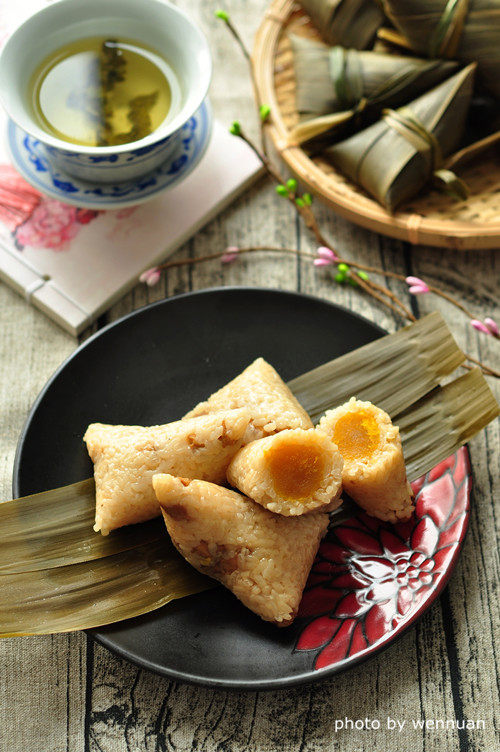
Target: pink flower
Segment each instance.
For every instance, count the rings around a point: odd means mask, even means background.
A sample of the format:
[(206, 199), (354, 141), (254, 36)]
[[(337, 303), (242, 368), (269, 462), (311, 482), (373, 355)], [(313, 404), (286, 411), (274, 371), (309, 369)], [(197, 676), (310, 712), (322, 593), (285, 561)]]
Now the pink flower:
[(500, 333), (499, 328), (495, 321), (491, 317), (486, 317), (484, 322), (477, 319), (472, 319), (470, 322), (471, 326), (480, 332), (491, 336), (498, 337)]
[(318, 267), (330, 265), (334, 264), (339, 262), (340, 260), (336, 253), (328, 247), (322, 246), (316, 250), (318, 258), (314, 259), (313, 264)]
[(221, 262), (227, 264), (234, 262), (238, 258), (239, 248), (236, 246), (228, 246), (225, 251), (225, 252), (221, 258)]
[(421, 279), (417, 277), (411, 276), (406, 277), (406, 282), (409, 286), (409, 292), (416, 295), (421, 294), (429, 293), (429, 288), (427, 284)]
[(75, 237), (79, 230), (80, 224), (77, 217), (78, 209), (55, 200), (44, 198), (34, 210), (29, 218), (16, 230), (15, 237), (18, 244), (22, 246), (28, 245), (37, 247), (48, 248), (57, 251), (67, 250), (70, 241)]
[(487, 327), (493, 336), (499, 337), (500, 335), (500, 330), (497, 323), (490, 317), (485, 317), (484, 322)]
[(10, 165), (0, 165), (0, 220), (13, 232), (29, 218), (42, 199), (42, 195), (28, 184)]
[(486, 334), (491, 334), (491, 333), (487, 326), (481, 321), (476, 319), (472, 319), (470, 322), (471, 326), (476, 329), (476, 330)]
[(140, 275), (139, 281), (146, 284), (151, 287), (157, 284), (161, 278), (161, 271), (158, 267), (154, 267), (147, 270)]

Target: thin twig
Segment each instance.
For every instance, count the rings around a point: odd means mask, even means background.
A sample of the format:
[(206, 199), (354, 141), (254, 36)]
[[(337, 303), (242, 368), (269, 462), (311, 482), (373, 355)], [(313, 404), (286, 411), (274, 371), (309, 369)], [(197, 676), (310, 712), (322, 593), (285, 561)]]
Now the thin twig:
[[(394, 295), (396, 306), (384, 299), (381, 295), (393, 295), (392, 291), (377, 285), (371, 280), (364, 280), (356, 274), (350, 275), (357, 285), (374, 298), (394, 312), (399, 316), (403, 315), (409, 321), (417, 320), (410, 311), (406, 311), (403, 303), (403, 311), (397, 309), (396, 305), (401, 305), (401, 301)], [(289, 247), (251, 246), (238, 248), (236, 252), (237, 256), (257, 253), (261, 252), (266, 253), (292, 254), (297, 257), (312, 260), (318, 258), (314, 252), (304, 251)], [(157, 267), (158, 270), (166, 270), (186, 266), (190, 266), (209, 261), (220, 259), (228, 255), (228, 249), (199, 257), (167, 262)], [(338, 263), (345, 263), (364, 271), (368, 271), (382, 275), (386, 274), (400, 280), (406, 280), (403, 275), (388, 272), (384, 270), (341, 259)], [(500, 372), (469, 355), (464, 353), (468, 361), (480, 367), (483, 373), (500, 379)], [(471, 369), (465, 363), (464, 368)]]
[[(261, 104), (260, 94), (250, 52), (235, 26), (233, 24), (228, 16), (224, 15), (223, 19), (228, 29), (239, 46), (249, 66), (250, 73), (255, 102), (256, 102), (259, 108)], [(262, 151), (266, 158), (268, 153), (265, 134), (265, 122), (260, 116), (259, 118), (261, 147)]]
[[(381, 293), (393, 300), (403, 313), (404, 316), (409, 320), (413, 322), (417, 320), (415, 316), (405, 304), (387, 287), (385, 287), (376, 283), (372, 280), (368, 280), (368, 284)], [(353, 274), (352, 277), (359, 283), (360, 278), (358, 274)]]
[[(406, 276), (401, 274), (369, 265), (362, 264), (351, 260), (344, 259), (340, 259), (340, 261), (346, 263), (355, 269), (359, 269), (370, 273), (377, 274), (402, 281), (406, 281)], [(432, 285), (426, 284), (430, 292), (446, 300), (466, 314), (470, 319), (474, 319), (475, 315), (463, 304), (455, 297)]]
[[(292, 204), (294, 208), (302, 217), (307, 227), (314, 235), (317, 242), (321, 245), (328, 245), (329, 242), (320, 229), (311, 207), (306, 205), (301, 207), (296, 204), (297, 195), (291, 190), (286, 198)], [(240, 129), (237, 135), (249, 146), (259, 159), (269, 176), (279, 185), (283, 184), (283, 179), (272, 163), (269, 157), (265, 154), (260, 153), (258, 148), (248, 136)]]
[(483, 363), (470, 355), (466, 355), (466, 359), (480, 367), (484, 374), (493, 376), (500, 379), (500, 371), (497, 370)]

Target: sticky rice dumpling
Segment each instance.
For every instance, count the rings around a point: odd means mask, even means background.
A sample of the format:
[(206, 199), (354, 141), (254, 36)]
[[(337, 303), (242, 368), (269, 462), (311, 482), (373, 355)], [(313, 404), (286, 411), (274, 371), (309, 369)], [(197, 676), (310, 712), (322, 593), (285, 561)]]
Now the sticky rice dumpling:
[(401, 441), (398, 427), (393, 425), (389, 415), (369, 402), (359, 401), (353, 397), (345, 404), (337, 408), (326, 412), (320, 421), (319, 428), (330, 436), (339, 449), (344, 461), (342, 480), (345, 491), (372, 516), (392, 522), (409, 519), (413, 511), (412, 492), (407, 479)]
[(292, 429), (281, 432), (250, 443), (238, 451), (228, 468), (227, 475), (228, 482), (256, 502), (273, 512), (288, 516), (300, 515), (319, 508), (330, 511), (340, 505), (343, 460), (335, 445), (327, 435), (313, 429)]
[(431, 60), (345, 48), (340, 46), (329, 47), (310, 39), (290, 34), (293, 53), (296, 87), (296, 107), (302, 121), (291, 131), (291, 139), (300, 143), (316, 138), (322, 133), (325, 144), (341, 137), (348, 127), (358, 129), (378, 118), (383, 107), (398, 107), (428, 90), (452, 74), (458, 68), (454, 61)]
[(207, 482), (174, 477), (165, 473), (153, 476), (153, 485), (162, 510), (168, 532), (174, 544), (184, 558), (199, 571), (216, 579), (232, 591), (242, 603), (265, 620), (280, 626), (288, 626), (295, 618), (305, 584), (320, 542), (328, 527), (328, 515), (320, 511), (298, 517), (289, 517), (273, 514), (239, 493)]
[(299, 0), (301, 6), (308, 15), (326, 43), (333, 44), (343, 44), (350, 47), (361, 49), (368, 47), (372, 42), (378, 27), (382, 24), (383, 14), (378, 2), (374, 0)]
[(451, 58), (468, 63), (476, 61), (478, 65), (479, 79), (498, 100), (500, 93), (500, 0), (381, 0), (381, 4), (388, 17), (407, 40), (411, 48), (417, 53), (439, 58)]
[(239, 375), (189, 412), (185, 417), (189, 418), (222, 410), (248, 407), (251, 413), (251, 425), (247, 437), (247, 442), (289, 428), (313, 428), (310, 417), (293, 395), (274, 368), (262, 358), (258, 358)]
[(96, 490), (96, 515), (94, 529), (105, 535), (115, 528), (146, 521), (159, 515), (160, 511), (152, 486), (152, 475), (159, 472), (170, 472), (192, 478), (196, 477), (217, 482), (224, 482), (227, 468), (232, 458), (241, 447), (249, 424), (249, 412), (245, 408), (152, 427), (111, 425), (95, 423), (89, 426), (84, 437), (90, 457), (93, 462)]
[(376, 123), (327, 149), (324, 154), (344, 173), (373, 196), (390, 211), (394, 211), (400, 204), (414, 197), (429, 180), (447, 180), (447, 188), (459, 193), (460, 183), (450, 170), (443, 170), (444, 159), (458, 147), (464, 128), (473, 90), (475, 65), (470, 65), (421, 96), (397, 110), (385, 110), (382, 118)]

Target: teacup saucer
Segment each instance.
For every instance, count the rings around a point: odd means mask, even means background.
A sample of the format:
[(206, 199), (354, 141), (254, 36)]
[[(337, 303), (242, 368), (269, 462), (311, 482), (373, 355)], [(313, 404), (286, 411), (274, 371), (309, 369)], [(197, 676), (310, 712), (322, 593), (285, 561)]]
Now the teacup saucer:
[(26, 181), (42, 193), (65, 203), (75, 205), (79, 207), (99, 210), (120, 208), (143, 203), (163, 191), (172, 187), (184, 179), (201, 160), (209, 143), (212, 129), (212, 115), (209, 103), (206, 99), (197, 111), (182, 128), (182, 144), (181, 151), (165, 161), (161, 166), (141, 177), (130, 181), (118, 183), (94, 183), (78, 179), (54, 167), (44, 144), (24, 131), (10, 119), (8, 125), (7, 143), (13, 165)]

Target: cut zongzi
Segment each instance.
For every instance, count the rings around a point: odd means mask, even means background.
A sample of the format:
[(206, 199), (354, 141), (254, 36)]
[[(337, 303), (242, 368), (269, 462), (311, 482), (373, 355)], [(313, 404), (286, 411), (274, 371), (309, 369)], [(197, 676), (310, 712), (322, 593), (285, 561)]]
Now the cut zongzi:
[(174, 477), (167, 474), (153, 476), (153, 484), (171, 540), (185, 559), (199, 571), (218, 580), (234, 593), (246, 606), (264, 619), (280, 626), (288, 626), (295, 618), (307, 578), (321, 540), (328, 527), (329, 516), (321, 511), (297, 517), (286, 517), (270, 512), (239, 493), (207, 482)]
[(376, 0), (299, 0), (301, 6), (310, 17), (314, 25), (326, 43), (331, 44), (339, 44), (358, 49), (366, 49), (373, 40), (377, 30), (383, 20), (383, 13)]
[(236, 454), (228, 468), (227, 475), (229, 483), (256, 502), (273, 512), (288, 516), (296, 516), (318, 509), (332, 511), (340, 505), (343, 460), (337, 448), (328, 436), (313, 429), (294, 429), (281, 432), (252, 442), (244, 447)]
[(475, 65), (470, 65), (409, 104), (396, 110), (386, 110), (380, 121), (351, 137), (327, 149), (325, 153), (338, 168), (372, 195), (391, 212), (414, 195), (436, 174), (447, 179), (454, 189), (459, 190), (460, 184), (453, 174), (444, 175), (442, 169), (443, 159), (454, 151), (460, 142), (472, 94)]
[(291, 132), (292, 139), (301, 143), (327, 131), (329, 137), (350, 122), (372, 122), (380, 113), (382, 107), (398, 107), (428, 90), (452, 74), (457, 68), (457, 64), (451, 61), (430, 60), (349, 49), (339, 46), (327, 47), (320, 43), (295, 35), (290, 35), (294, 57), (297, 111), (303, 120)]
[(434, 57), (458, 59), (467, 63), (477, 62), (479, 77), (484, 84), (496, 97), (500, 97), (500, 0), (382, 0), (383, 7), (387, 15), (406, 38), (414, 51), (418, 54)]
[(353, 397), (348, 403), (326, 413), (319, 423), (319, 429), (330, 436), (339, 449), (344, 461), (342, 480), (346, 492), (371, 515), (383, 520), (394, 522), (407, 519), (411, 516), (413, 509), (411, 488), (407, 480), (400, 435), (398, 427), (393, 425), (388, 414), (371, 403), (357, 400)]

